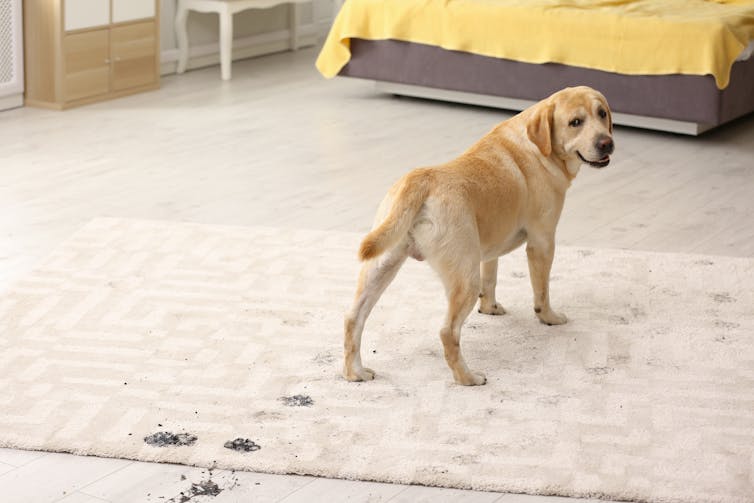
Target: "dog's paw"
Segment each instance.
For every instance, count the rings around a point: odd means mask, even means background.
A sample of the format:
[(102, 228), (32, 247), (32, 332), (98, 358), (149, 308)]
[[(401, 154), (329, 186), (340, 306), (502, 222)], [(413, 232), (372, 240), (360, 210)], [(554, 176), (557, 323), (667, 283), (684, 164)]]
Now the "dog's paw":
[(363, 367), (359, 369), (344, 369), (343, 374), (344, 378), (349, 381), (354, 382), (367, 381), (375, 379), (375, 372), (371, 369)]
[(541, 322), (545, 324), (550, 326), (555, 325), (561, 325), (567, 323), (567, 317), (564, 315), (550, 310), (548, 311), (537, 312), (537, 315)]
[(479, 313), (491, 315), (502, 315), (506, 314), (506, 310), (498, 303), (487, 304), (483, 302), (480, 302), (478, 310)]
[(461, 385), (468, 386), (473, 386), (484, 385), (487, 381), (486, 377), (483, 373), (475, 372), (469, 372), (468, 374), (459, 378), (456, 378), (456, 383)]

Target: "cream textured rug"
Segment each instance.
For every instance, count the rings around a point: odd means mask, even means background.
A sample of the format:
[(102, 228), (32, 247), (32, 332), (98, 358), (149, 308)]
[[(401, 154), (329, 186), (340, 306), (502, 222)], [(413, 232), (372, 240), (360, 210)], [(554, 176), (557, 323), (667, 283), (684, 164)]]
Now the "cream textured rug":
[[(88, 224), (26, 278), (0, 296), (0, 446), (250, 470), (505, 491), (653, 501), (754, 502), (754, 260), (559, 247), (553, 271), (552, 304), (570, 317), (563, 327), (542, 326), (533, 315), (525, 256), (520, 250), (502, 260), (497, 297), (510, 313), (499, 318), (472, 313), (461, 340), (470, 366), (487, 374), (488, 385), (474, 388), (456, 386), (445, 363), (438, 334), (445, 306), (440, 284), (426, 264), (409, 261), (370, 317), (364, 336), (364, 362), (379, 375), (374, 382), (355, 384), (341, 379), (342, 314), (351, 301), (358, 265), (354, 256), (360, 236), (355, 234), (103, 219)], [(177, 441), (190, 445), (149, 446), (145, 438), (155, 443)]]

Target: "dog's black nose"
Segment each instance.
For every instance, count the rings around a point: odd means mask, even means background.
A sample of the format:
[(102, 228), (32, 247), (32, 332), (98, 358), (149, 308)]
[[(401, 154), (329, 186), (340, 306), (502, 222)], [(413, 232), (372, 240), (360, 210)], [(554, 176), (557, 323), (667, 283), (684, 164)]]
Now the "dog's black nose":
[(596, 146), (597, 150), (604, 155), (608, 155), (613, 153), (614, 147), (613, 139), (607, 136), (603, 136), (598, 139)]

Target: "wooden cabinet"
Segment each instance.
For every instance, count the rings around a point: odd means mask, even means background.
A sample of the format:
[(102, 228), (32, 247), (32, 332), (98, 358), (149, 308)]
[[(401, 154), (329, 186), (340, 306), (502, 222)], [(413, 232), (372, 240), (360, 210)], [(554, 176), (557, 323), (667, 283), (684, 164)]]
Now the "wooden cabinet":
[(25, 59), (27, 67), (27, 80), (25, 100), (28, 105), (61, 109), (157, 88), (159, 87), (159, 9), (157, 0), (62, 0), (42, 2), (38, 0), (25, 0)]
[(110, 91), (109, 36), (108, 29), (103, 29), (66, 35), (63, 44), (63, 91), (62, 96), (65, 102), (71, 102), (84, 98), (103, 95)]
[(110, 33), (110, 42), (112, 69), (111, 85), (114, 90), (122, 90), (147, 85), (156, 80), (158, 68), (155, 64), (155, 31), (153, 22), (137, 23), (113, 27)]

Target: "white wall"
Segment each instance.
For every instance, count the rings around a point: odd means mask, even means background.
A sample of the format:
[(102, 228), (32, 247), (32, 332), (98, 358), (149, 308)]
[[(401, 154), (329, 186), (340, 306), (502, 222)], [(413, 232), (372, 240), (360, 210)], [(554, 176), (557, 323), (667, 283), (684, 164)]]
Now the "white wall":
[[(282, 51), (288, 49), (288, 12), (294, 7), (289, 4), (267, 9), (253, 9), (239, 13), (234, 16), (234, 59)], [(205, 14), (192, 11), (189, 15), (188, 24), (190, 51), (189, 69), (219, 63), (218, 19), (216, 14)], [(332, 20), (335, 2), (331, 0), (313, 0), (312, 4), (300, 4), (300, 26), (299, 30), (301, 46), (314, 45), (325, 36)], [(163, 74), (174, 72), (177, 59), (177, 52), (174, 26), (175, 0), (161, 0), (161, 57)]]

